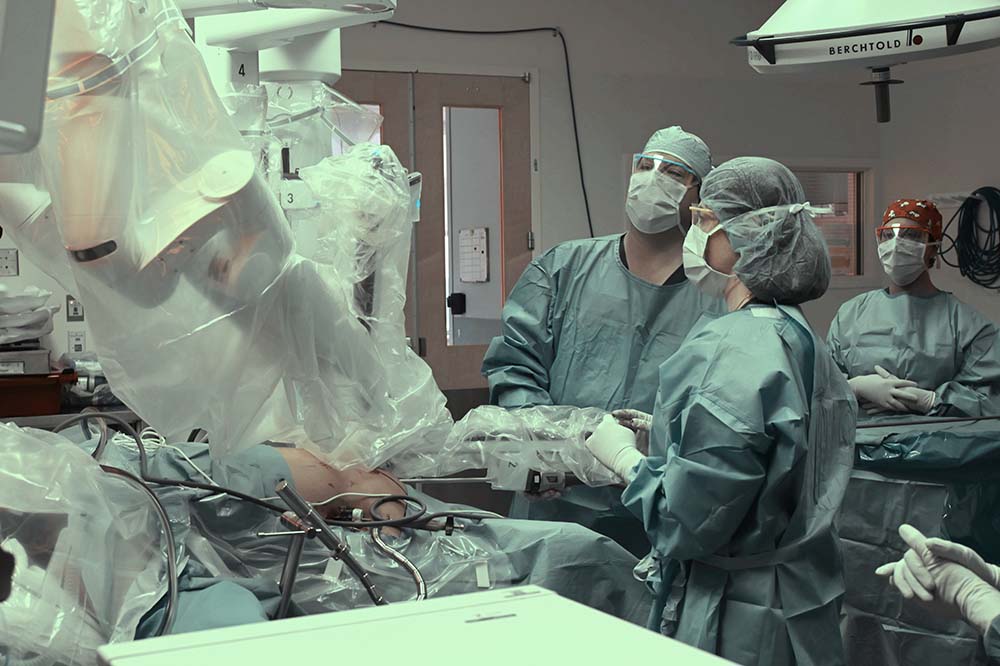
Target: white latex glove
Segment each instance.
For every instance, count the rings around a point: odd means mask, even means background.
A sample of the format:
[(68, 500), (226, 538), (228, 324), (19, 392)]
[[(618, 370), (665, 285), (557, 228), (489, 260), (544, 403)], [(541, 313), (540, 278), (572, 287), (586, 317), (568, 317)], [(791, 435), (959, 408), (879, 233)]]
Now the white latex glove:
[(613, 415), (619, 424), (635, 432), (637, 436), (637, 447), (639, 451), (645, 455), (648, 455), (649, 447), (649, 435), (652, 425), (652, 415), (642, 411), (633, 409), (620, 409), (612, 412), (612, 417)]
[(961, 544), (939, 538), (929, 538), (926, 542), (927, 549), (938, 558), (959, 564), (969, 569), (986, 582), (996, 588), (1000, 589), (1000, 567), (987, 562), (977, 553), (973, 549)]
[[(920, 388), (916, 387), (900, 389), (899, 392), (900, 400), (908, 407), (910, 411), (925, 414), (929, 413), (937, 404), (937, 397), (935, 392)], [(880, 366), (875, 366), (876, 373), (884, 379), (900, 380), (900, 378), (890, 373)]]
[(913, 527), (905, 524), (899, 528), (899, 534), (910, 548), (901, 561), (880, 566), (875, 573), (881, 576), (891, 576), (892, 582), (906, 598), (918, 597), (922, 601), (929, 602), (940, 614), (949, 615), (956, 611), (968, 622), (985, 634), (993, 620), (1000, 614), (1000, 591), (965, 566), (939, 557), (928, 548), (926, 537)]
[(628, 428), (636, 432), (643, 431), (647, 432), (651, 429), (652, 421), (652, 415), (639, 410), (631, 409), (620, 409), (611, 412), (612, 416), (616, 419), (619, 424)]
[(928, 414), (937, 405), (937, 396), (935, 392), (915, 387), (911, 388), (906, 388), (898, 390), (899, 398), (911, 411), (923, 414)]
[(539, 502), (561, 498), (562, 494), (559, 490), (553, 489), (543, 491), (540, 493), (528, 492), (523, 493), (529, 502)]
[(884, 411), (908, 412), (909, 408), (903, 401), (902, 389), (918, 386), (912, 381), (896, 378), (879, 366), (875, 366), (876, 374), (856, 376), (850, 379), (849, 383), (859, 403), (867, 402)]
[(886, 410), (881, 409), (873, 403), (865, 401), (859, 401), (859, 408), (869, 415), (874, 415), (879, 414), (886, 413)]
[(619, 424), (614, 417), (609, 414), (604, 417), (594, 432), (586, 441), (586, 447), (602, 464), (616, 474), (624, 483), (628, 483), (631, 479), (632, 470), (644, 456), (637, 450), (636, 434), (631, 430)]

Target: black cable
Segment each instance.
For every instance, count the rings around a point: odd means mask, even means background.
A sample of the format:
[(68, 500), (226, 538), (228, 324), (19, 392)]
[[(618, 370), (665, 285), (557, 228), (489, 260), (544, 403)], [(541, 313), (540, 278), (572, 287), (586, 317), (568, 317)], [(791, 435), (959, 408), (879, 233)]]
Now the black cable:
[[(140, 436), (130, 424), (115, 415), (99, 412), (90, 412), (72, 416), (55, 427), (52, 432), (58, 432), (76, 423), (89, 418), (110, 420), (123, 428), (135, 442), (138, 450), (140, 478), (147, 483), (158, 485), (181, 487), (206, 491), (212, 494), (224, 494), (250, 503), (280, 515), (288, 509), (280, 505), (275, 504), (235, 490), (212, 484), (153, 477), (148, 474), (148, 456)], [(339, 527), (352, 528), (385, 527), (404, 527), (420, 520), (427, 511), (425, 504), (419, 498), (403, 496), (388, 496), (385, 500), (406, 501), (417, 506), (417, 512), (399, 519), (366, 521), (346, 521), (327, 519), (328, 524)]]
[[(325, 522), (330, 525), (347, 528), (358, 529), (389, 527), (403, 528), (408, 527), (417, 522), (422, 520), (427, 512), (426, 504), (418, 498), (405, 495), (386, 495), (381, 497), (374, 503), (369, 511), (373, 520), (358, 521), (340, 520), (326, 518)], [(416, 506), (416, 512), (398, 519), (386, 519), (376, 509), (382, 505), (390, 502), (398, 502), (409, 503)]]
[(148, 459), (144, 444), (140, 436), (130, 424), (115, 415), (97, 412), (88, 413), (72, 416), (54, 428), (52, 432), (58, 432), (84, 419), (97, 418), (109, 420), (124, 428), (126, 432), (135, 442), (138, 450), (140, 478), (147, 483), (158, 485), (182, 487), (209, 491), (215, 494), (225, 494), (251, 503), (265, 509), (281, 514), (285, 511), (283, 507), (234, 490), (211, 484), (151, 477), (148, 472)]
[(591, 238), (595, 236), (589, 204), (589, 200), (584, 176), (576, 110), (568, 48), (564, 33), (557, 27), (544, 27), (501, 30), (473, 30), (440, 28), (403, 23), (395, 21), (382, 21), (373, 25), (385, 24), (408, 29), (449, 34), (468, 35), (505, 35), (550, 32), (559, 37), (562, 45), (571, 110), (571, 115), (581, 189), (586, 212), (589, 233)]
[(154, 635), (156, 637), (165, 635), (173, 628), (178, 602), (178, 575), (176, 565), (176, 545), (170, 525), (169, 516), (156, 495), (141, 479), (126, 471), (116, 467), (101, 464), (101, 469), (106, 473), (121, 477), (144, 492), (152, 501), (161, 524), (166, 550), (167, 580), (168, 590), (166, 606), (162, 620)]
[[(374, 520), (358, 521), (325, 519), (326, 523), (332, 526), (354, 529), (363, 529), (381, 527), (410, 527), (419, 529), (433, 519), (452, 515), (459, 518), (473, 518), (482, 516), (463, 515), (465, 512), (443, 512), (432, 514), (428, 518), (426, 504), (418, 498), (405, 495), (389, 495), (378, 500), (373, 506), (370, 512)], [(152, 477), (148, 472), (148, 457), (139, 433), (127, 422), (116, 415), (99, 412), (90, 412), (69, 417), (54, 428), (52, 432), (58, 432), (76, 423), (90, 418), (110, 420), (123, 428), (130, 437), (135, 441), (139, 457), (140, 479), (149, 484), (180, 487), (206, 491), (213, 495), (224, 494), (250, 503), (279, 515), (284, 514), (287, 509), (279, 505), (235, 490), (212, 484)], [(416, 511), (399, 519), (386, 519), (376, 512), (376, 507), (392, 501), (405, 502), (415, 506)]]
[[(941, 255), (943, 261), (950, 266), (958, 268), (962, 275), (978, 285), (989, 288), (996, 287), (1000, 281), (1000, 189), (989, 186), (976, 189), (962, 204), (949, 221), (944, 231), (944, 237), (952, 244), (947, 248), (942, 248)], [(988, 220), (981, 223), (979, 219), (979, 205), (984, 200), (989, 209)], [(957, 219), (957, 228), (954, 238), (947, 233)], [(946, 255), (952, 252), (956, 254), (956, 263), (952, 262)]]

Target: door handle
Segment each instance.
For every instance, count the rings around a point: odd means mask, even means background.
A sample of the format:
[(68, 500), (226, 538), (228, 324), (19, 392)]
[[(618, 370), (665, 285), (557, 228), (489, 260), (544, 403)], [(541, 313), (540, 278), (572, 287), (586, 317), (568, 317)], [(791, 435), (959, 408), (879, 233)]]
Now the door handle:
[(453, 315), (463, 315), (467, 312), (466, 301), (466, 293), (457, 292), (449, 295), (446, 300), (447, 307), (450, 309)]

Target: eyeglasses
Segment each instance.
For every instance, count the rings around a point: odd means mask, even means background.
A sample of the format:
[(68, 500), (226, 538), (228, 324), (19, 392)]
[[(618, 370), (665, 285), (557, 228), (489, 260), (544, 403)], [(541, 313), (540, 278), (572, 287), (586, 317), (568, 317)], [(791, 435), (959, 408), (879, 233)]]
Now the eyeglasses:
[(710, 231), (719, 225), (719, 220), (715, 213), (709, 208), (697, 205), (690, 205), (691, 219), (691, 223), (706, 232)]
[(903, 239), (926, 243), (930, 242), (930, 233), (926, 228), (914, 225), (905, 225), (895, 224), (880, 227), (876, 229), (876, 234), (877, 242), (881, 243), (897, 237)]
[(632, 173), (654, 170), (669, 176), (676, 181), (685, 186), (689, 186), (698, 179), (695, 173), (687, 166), (679, 162), (661, 156), (645, 154), (634, 154)]

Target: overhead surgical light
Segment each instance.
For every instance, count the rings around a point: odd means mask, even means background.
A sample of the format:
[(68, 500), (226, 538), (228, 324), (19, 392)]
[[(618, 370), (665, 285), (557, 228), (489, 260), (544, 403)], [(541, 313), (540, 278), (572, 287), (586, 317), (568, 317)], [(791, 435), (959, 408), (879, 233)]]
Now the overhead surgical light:
[(890, 67), (911, 61), (959, 54), (1000, 45), (1000, 3), (996, 0), (884, 0), (875, 3), (870, 0), (787, 0), (759, 29), (732, 40), (733, 44), (747, 47), (749, 65), (759, 73), (783, 73), (851, 66), (868, 68), (872, 74), (872, 80), (861, 85), (874, 85), (878, 123), (890, 121), (889, 86), (903, 82), (891, 78)]

